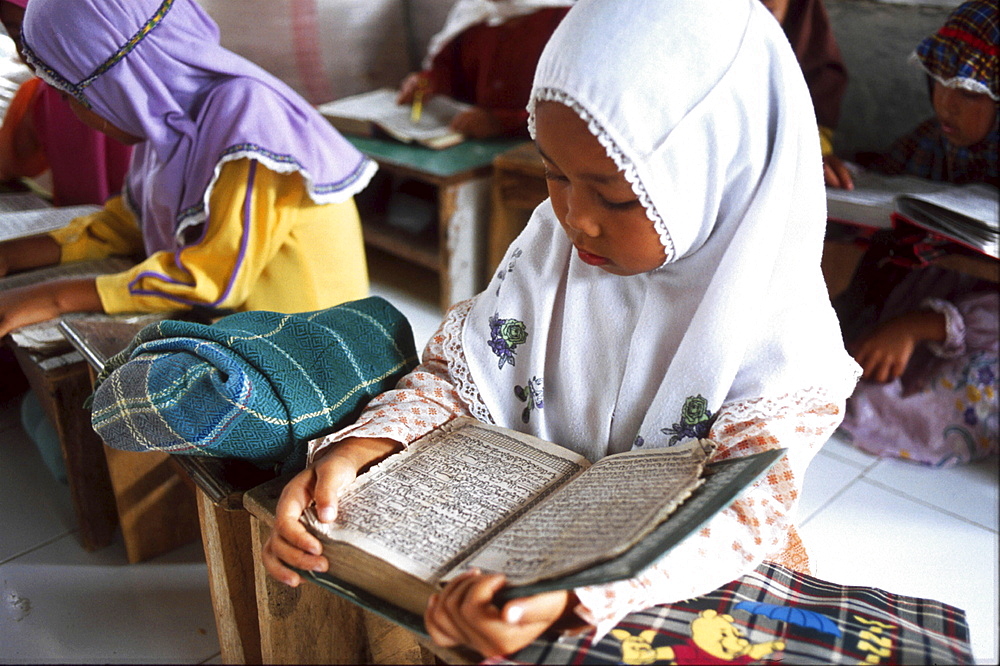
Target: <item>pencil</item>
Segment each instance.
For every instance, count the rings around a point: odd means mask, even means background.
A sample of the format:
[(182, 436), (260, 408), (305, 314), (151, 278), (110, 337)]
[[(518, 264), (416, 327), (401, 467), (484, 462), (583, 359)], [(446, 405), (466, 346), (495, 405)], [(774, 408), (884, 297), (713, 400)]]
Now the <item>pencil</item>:
[(411, 108), (411, 122), (415, 123), (419, 123), (422, 113), (422, 105), (424, 90), (424, 86), (420, 84), (415, 92)]

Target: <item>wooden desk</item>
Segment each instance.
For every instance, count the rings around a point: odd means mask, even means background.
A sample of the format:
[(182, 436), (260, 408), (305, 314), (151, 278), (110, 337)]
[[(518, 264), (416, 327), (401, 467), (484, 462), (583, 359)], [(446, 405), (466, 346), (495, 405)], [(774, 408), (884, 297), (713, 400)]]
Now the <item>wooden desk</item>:
[[(275, 477), (273, 473), (246, 462), (198, 456), (172, 455), (160, 452), (129, 452), (104, 447), (129, 561), (134, 562), (171, 549), (200, 535), (203, 543), (222, 656), (224, 663), (261, 663), (260, 642), (249, 515), (243, 507), (243, 492)], [(138, 324), (99, 320), (69, 318), (60, 323), (67, 337), (97, 372), (102, 368), (110, 356), (125, 348), (147, 321)]]
[(476, 663), (480, 660), (470, 653), (439, 648), (422, 632), (411, 631), (417, 624), (411, 620), (402, 624), (365, 607), (362, 598), (352, 601), (310, 582), (304, 582), (296, 588), (290, 588), (270, 578), (264, 569), (260, 554), (273, 526), (275, 506), (288, 477), (279, 477), (244, 494), (245, 506), (252, 516), (253, 552), (258, 597), (259, 621), (261, 633), (261, 653), (264, 663), (395, 664)]
[(110, 545), (118, 522), (118, 517), (109, 472), (103, 450), (104, 444), (90, 426), (90, 413), (82, 407), (91, 392), (91, 379), (87, 363), (77, 351), (69, 351), (53, 356), (42, 356), (11, 342), (11, 348), (30, 386), (56, 430), (65, 464), (72, 505), (79, 529), (78, 534), (82, 547), (89, 552)]
[[(122, 534), (128, 561), (134, 564), (171, 550), (196, 538), (199, 533), (194, 491), (187, 479), (179, 474), (169, 455), (162, 452), (140, 452), (119, 450), (104, 446), (97, 438), (109, 476), (112, 495)], [(69, 341), (87, 361), (89, 368), (87, 395), (91, 392), (92, 379), (103, 367), (108, 358), (126, 347), (139, 330), (160, 317), (118, 318), (99, 315), (63, 318), (59, 325)], [(83, 413), (86, 428), (96, 437), (90, 425), (90, 411)]]
[(509, 245), (525, 226), (534, 208), (548, 197), (543, 164), (540, 155), (532, 142), (525, 142), (495, 157), (493, 162), (494, 172), (492, 191), (493, 206), (488, 243), (487, 279), (496, 271)]
[(483, 286), (486, 238), (490, 203), (489, 190), (493, 157), (517, 144), (519, 140), (469, 140), (447, 149), (435, 150), (382, 138), (347, 136), (350, 142), (378, 163), (383, 176), (411, 179), (430, 186), (436, 191), (437, 233), (431, 237), (416, 237), (391, 226), (386, 222), (385, 199), (378, 187), (370, 188), (375, 195), (363, 193), (357, 197), (366, 243), (403, 259), (436, 271), (441, 278), (440, 303), (443, 310), (455, 302), (474, 296)]

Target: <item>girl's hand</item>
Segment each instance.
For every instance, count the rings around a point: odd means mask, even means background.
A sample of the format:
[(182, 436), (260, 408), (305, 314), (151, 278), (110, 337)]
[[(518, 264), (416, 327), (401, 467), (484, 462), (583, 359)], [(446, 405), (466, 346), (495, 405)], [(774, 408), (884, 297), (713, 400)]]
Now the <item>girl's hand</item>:
[(64, 313), (85, 311), (99, 312), (103, 310), (96, 287), (96, 281), (92, 278), (54, 281), (10, 290), (0, 293), (0, 337), (5, 336), (13, 330), (27, 325), (55, 318)]
[(426, 102), (434, 93), (430, 85), (430, 81), (426, 74), (419, 72), (415, 72), (408, 75), (401, 84), (397, 98), (397, 104), (401, 105), (412, 103), (418, 89), (423, 88), (423, 101)]
[(318, 517), (324, 522), (331, 522), (336, 519), (338, 493), (356, 478), (360, 470), (395, 452), (402, 447), (391, 439), (348, 438), (333, 446), (316, 462), (292, 478), (282, 491), (275, 513), (275, 522), (271, 534), (262, 551), (262, 560), (268, 573), (277, 580), (295, 588), (301, 581), (301, 577), (287, 565), (303, 570), (325, 572), (328, 567), (327, 559), (322, 555), (322, 544), (299, 520), (306, 508), (315, 503)]
[(863, 368), (863, 378), (883, 383), (895, 380), (903, 374), (917, 345), (924, 340), (944, 341), (946, 333), (944, 315), (931, 311), (914, 311), (889, 320), (880, 325), (870, 334), (858, 342), (852, 351), (855, 359)]
[(487, 110), (480, 107), (474, 107), (456, 115), (450, 123), (450, 128), (470, 138), (488, 138), (503, 133), (503, 128), (497, 119)]
[(854, 190), (853, 178), (850, 171), (842, 160), (834, 154), (823, 156), (824, 176), (825, 184), (828, 186), (848, 190)]
[(430, 597), (424, 619), (427, 631), (436, 644), (446, 648), (464, 644), (486, 657), (511, 654), (531, 643), (564, 616), (575, 602), (575, 596), (571, 591), (561, 590), (509, 601), (500, 610), (492, 603), (493, 595), (504, 586), (505, 580), (502, 575), (484, 575), (474, 570), (465, 573), (449, 582), (443, 591)]

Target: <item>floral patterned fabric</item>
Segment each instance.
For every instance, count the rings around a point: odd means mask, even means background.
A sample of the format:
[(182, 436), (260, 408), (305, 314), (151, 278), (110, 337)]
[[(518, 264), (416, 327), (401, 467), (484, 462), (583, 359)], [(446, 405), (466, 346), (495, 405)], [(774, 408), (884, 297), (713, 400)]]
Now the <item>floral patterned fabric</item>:
[[(911, 272), (894, 287), (879, 312), (869, 309), (844, 318), (855, 323), (848, 333), (849, 340), (881, 322), (905, 312), (919, 308), (934, 310), (945, 315), (947, 335), (944, 344), (925, 344), (918, 347), (902, 377), (887, 384), (863, 381), (849, 401), (842, 429), (858, 447), (879, 456), (898, 457), (934, 466), (948, 466), (983, 458), (996, 450), (1000, 431), (998, 427), (998, 351), (1000, 343), (1000, 295), (994, 286), (938, 267), (929, 267)], [(851, 298), (849, 290), (841, 304)]]

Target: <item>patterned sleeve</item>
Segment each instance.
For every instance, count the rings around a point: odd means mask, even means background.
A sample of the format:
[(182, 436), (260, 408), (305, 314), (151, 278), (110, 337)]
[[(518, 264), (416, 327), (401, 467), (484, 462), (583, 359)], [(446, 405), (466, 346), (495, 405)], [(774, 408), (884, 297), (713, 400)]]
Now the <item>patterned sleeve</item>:
[(456, 389), (446, 357), (446, 348), (459, 346), (453, 338), (461, 335), (461, 326), (454, 326), (456, 316), (463, 317), (472, 301), (466, 301), (451, 307), (441, 326), (428, 342), (423, 352), (421, 364), (400, 380), (395, 389), (379, 395), (370, 402), (355, 423), (337, 432), (309, 442), (309, 464), (320, 450), (349, 436), (394, 439), (405, 446), (437, 427), (459, 416), (472, 416)]
[(954, 358), (975, 351), (990, 349), (995, 350), (998, 333), (998, 304), (1000, 297), (995, 290), (967, 292), (952, 301), (936, 298), (926, 298), (921, 303), (921, 307), (940, 313), (945, 317), (946, 338), (944, 342), (927, 344), (933, 353), (943, 358)]
[(714, 459), (742, 456), (778, 447), (788, 448), (788, 454), (745, 495), (637, 577), (607, 585), (586, 587), (575, 590), (580, 603), (575, 610), (580, 617), (596, 628), (596, 643), (628, 613), (662, 603), (671, 603), (707, 593), (755, 568), (763, 559), (771, 560), (808, 573), (808, 560), (793, 523), (793, 513), (802, 488), (803, 477), (810, 461), (843, 419), (843, 404), (831, 402), (823, 390), (805, 390), (779, 399), (756, 399), (723, 406), (709, 436), (720, 444)]

